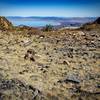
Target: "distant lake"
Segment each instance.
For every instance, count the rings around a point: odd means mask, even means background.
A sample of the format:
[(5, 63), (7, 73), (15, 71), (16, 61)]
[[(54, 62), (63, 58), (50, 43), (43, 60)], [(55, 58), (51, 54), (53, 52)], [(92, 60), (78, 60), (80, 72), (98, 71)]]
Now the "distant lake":
[(51, 21), (46, 20), (48, 21), (43, 20), (39, 20), (31, 19), (18, 19), (12, 18), (8, 18), (9, 21), (12, 22), (13, 25), (15, 26), (24, 25), (34, 27), (40, 27), (44, 26), (48, 24), (56, 26), (56, 25), (60, 25), (61, 24), (55, 21), (49, 20)]

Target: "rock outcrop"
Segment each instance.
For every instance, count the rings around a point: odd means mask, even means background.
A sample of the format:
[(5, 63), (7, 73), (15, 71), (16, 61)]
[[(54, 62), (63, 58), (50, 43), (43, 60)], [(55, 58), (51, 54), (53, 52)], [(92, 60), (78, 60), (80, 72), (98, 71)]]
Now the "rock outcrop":
[(12, 27), (13, 26), (11, 22), (9, 21), (4, 17), (0, 16), (0, 29), (2, 30), (7, 29), (11, 29)]

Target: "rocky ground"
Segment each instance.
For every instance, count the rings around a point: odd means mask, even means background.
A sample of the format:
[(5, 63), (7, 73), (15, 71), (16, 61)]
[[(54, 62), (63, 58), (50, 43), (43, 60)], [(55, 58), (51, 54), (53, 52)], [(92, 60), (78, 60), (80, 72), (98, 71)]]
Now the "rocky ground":
[(6, 30), (0, 31), (0, 100), (100, 100), (100, 28), (96, 29), (88, 30), (60, 30), (52, 32), (42, 32), (39, 34), (33, 34), (26, 30), (22, 31), (17, 29), (18, 30), (9, 30), (11, 31)]

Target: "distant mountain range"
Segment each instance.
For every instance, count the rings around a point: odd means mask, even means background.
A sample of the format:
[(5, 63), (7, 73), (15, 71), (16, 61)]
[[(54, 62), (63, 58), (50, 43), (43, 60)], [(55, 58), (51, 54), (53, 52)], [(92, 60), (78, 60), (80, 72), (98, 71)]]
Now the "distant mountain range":
[(35, 19), (48, 20), (66, 20), (70, 19), (75, 20), (84, 20), (82, 19), (87, 20), (93, 20), (97, 18), (98, 17), (47, 17), (33, 16), (28, 17), (14, 16), (8, 16), (5, 18), (9, 18), (20, 19), (24, 19), (22, 18), (27, 19), (27, 18), (30, 19)]
[[(13, 21), (51, 21), (55, 22), (60, 23), (60, 25), (56, 25), (54, 26), (61, 27), (66, 27), (69, 26), (67, 27), (72, 26), (80, 26), (86, 23), (91, 22), (92, 22), (96, 19), (98, 18), (96, 17), (44, 17), (34, 16), (36, 17), (32, 16), (28, 17), (12, 16), (7, 16), (9, 17), (5, 17), (12, 22)], [(23, 24), (22, 22), (21, 24)]]

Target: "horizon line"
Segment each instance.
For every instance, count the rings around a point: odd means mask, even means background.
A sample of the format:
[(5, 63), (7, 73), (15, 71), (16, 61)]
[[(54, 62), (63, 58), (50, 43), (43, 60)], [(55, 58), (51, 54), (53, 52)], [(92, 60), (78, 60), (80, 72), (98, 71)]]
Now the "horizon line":
[[(88, 17), (95, 18), (100, 17), (100, 16), (3, 16), (6, 17), (49, 17), (62, 18), (70, 18), (68, 17), (73, 18), (87, 18), (85, 17), (90, 18)], [(0, 16), (2, 16), (1, 14)]]

